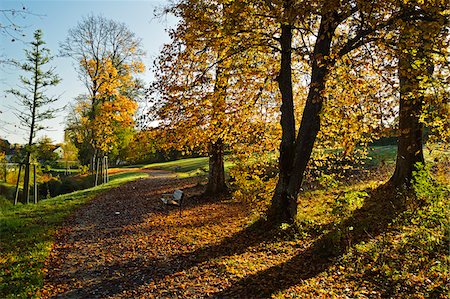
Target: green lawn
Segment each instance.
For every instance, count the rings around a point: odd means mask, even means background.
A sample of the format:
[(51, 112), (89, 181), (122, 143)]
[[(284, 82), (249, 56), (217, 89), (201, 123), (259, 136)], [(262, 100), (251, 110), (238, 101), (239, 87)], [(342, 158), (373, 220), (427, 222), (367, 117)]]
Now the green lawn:
[(129, 181), (148, 176), (141, 172), (111, 174), (109, 183), (99, 186), (66, 194), (41, 201), (37, 204), (20, 205), (14, 206), (5, 200), (0, 200), (0, 298), (33, 298), (35, 293), (43, 285), (43, 272), (44, 262), (48, 255), (52, 246), (54, 233), (65, 218), (73, 212), (76, 208), (92, 199), (96, 195)]
[(389, 145), (385, 146), (373, 146), (369, 148), (368, 159), (369, 157), (368, 165), (371, 166), (375, 166), (379, 165), (383, 163), (390, 165), (395, 163), (396, 156), (397, 150), (397, 146), (392, 145)]
[[(368, 157), (369, 157), (368, 166), (376, 166), (383, 162), (386, 164), (391, 165), (395, 164), (397, 150), (397, 146), (393, 145), (389, 145), (385, 146), (376, 146), (370, 147)], [(426, 162), (432, 162), (436, 158), (441, 158), (445, 156), (450, 157), (450, 152), (447, 150), (443, 150), (437, 145), (431, 145), (424, 148), (424, 157)]]
[[(209, 168), (208, 161), (208, 157), (199, 157), (197, 158), (190, 158), (177, 160), (168, 162), (156, 163), (144, 165), (141, 167), (148, 169), (158, 169), (176, 172), (180, 177), (185, 177), (203, 175), (207, 174)], [(230, 161), (225, 161), (225, 172), (233, 165)]]

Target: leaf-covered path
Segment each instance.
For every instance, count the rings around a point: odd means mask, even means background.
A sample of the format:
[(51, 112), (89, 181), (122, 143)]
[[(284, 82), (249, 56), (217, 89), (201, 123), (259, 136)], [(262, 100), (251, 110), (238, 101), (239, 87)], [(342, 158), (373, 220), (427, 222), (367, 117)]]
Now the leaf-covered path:
[[(176, 282), (181, 271), (198, 263), (192, 259), (202, 259), (199, 248), (217, 242), (241, 229), (244, 222), (246, 213), (242, 206), (232, 202), (223, 201), (219, 202), (208, 197), (207, 204), (201, 203), (206, 200), (199, 195), (204, 191), (197, 178), (178, 179), (163, 171), (149, 171), (150, 177), (129, 183), (100, 195), (89, 204), (75, 213), (58, 232), (56, 241), (46, 267), (47, 271), (42, 297), (75, 298), (121, 298), (183, 296), (184, 285)], [(172, 192), (176, 189), (183, 189), (186, 195), (185, 206), (180, 217), (178, 208), (164, 206), (159, 199), (161, 194)], [(199, 281), (212, 278), (204, 273), (193, 283), (199, 283), (201, 295), (193, 288), (197, 296), (208, 295), (208, 289), (214, 293), (222, 288)], [(211, 268), (210, 271), (219, 274), (217, 269)]]
[[(380, 188), (368, 192), (362, 205), (343, 218), (332, 218), (327, 203), (337, 196), (337, 191), (329, 191), (328, 196), (302, 198), (302, 209), (307, 213), (329, 214), (322, 223), (313, 222), (297, 233), (281, 228), (269, 228), (263, 220), (255, 221), (257, 217), (252, 216), (252, 208), (224, 197), (216, 198), (201, 196), (204, 189), (197, 178), (178, 179), (169, 173), (160, 171), (149, 171), (150, 177), (129, 183), (100, 195), (73, 215), (58, 232), (56, 242), (46, 266), (48, 271), (41, 297), (48, 298), (405, 298), (447, 298), (448, 270), (439, 270), (435, 265), (445, 264), (448, 259), (444, 230), (444, 204), (427, 211), (432, 206), (423, 208), (424, 216), (415, 223), (428, 223), (434, 242), (423, 241), (423, 230), (405, 220), (409, 214), (398, 213), (389, 199), (388, 189)], [(185, 206), (180, 217), (178, 208), (164, 206), (159, 199), (161, 194), (172, 192), (176, 189), (183, 189), (186, 195)], [(406, 267), (402, 279), (392, 279), (392, 272)], [(439, 222), (426, 220), (431, 216)], [(317, 205), (319, 209), (307, 210)], [(419, 272), (414, 269), (426, 269)]]

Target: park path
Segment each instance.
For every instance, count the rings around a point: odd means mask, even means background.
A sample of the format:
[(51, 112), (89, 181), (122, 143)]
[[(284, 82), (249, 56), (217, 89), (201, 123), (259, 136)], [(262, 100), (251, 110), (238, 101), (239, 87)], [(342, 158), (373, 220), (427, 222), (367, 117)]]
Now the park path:
[[(208, 204), (201, 204), (204, 199), (201, 195), (204, 188), (197, 178), (180, 179), (165, 171), (157, 170), (148, 170), (149, 177), (128, 183), (99, 195), (72, 215), (58, 232), (51, 254), (46, 263), (46, 275), (42, 297), (51, 298), (162, 298), (161, 289), (155, 286), (167, 279), (169, 291), (172, 278), (178, 275), (177, 271), (195, 265), (195, 256), (194, 252), (212, 240), (220, 240), (240, 229), (236, 223), (242, 223), (236, 219), (245, 218), (245, 212), (239, 205), (208, 199)], [(159, 199), (161, 194), (173, 192), (177, 188), (185, 191), (186, 205), (180, 217), (178, 208), (164, 206)], [(210, 230), (219, 235), (211, 238)], [(231, 216), (223, 220), (223, 213)], [(223, 224), (226, 228), (220, 229)]]

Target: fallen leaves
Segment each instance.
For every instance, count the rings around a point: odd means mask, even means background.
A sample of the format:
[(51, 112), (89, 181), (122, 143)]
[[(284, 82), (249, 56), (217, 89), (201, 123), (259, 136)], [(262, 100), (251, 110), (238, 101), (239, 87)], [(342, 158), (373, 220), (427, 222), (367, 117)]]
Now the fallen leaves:
[[(431, 264), (431, 253), (422, 250), (442, 239), (435, 229), (434, 222), (428, 221), (429, 239), (420, 239), (418, 233), (425, 231), (408, 222), (403, 222), (389, 228), (385, 233), (358, 243), (337, 260), (323, 259), (317, 251), (317, 241), (325, 235), (334, 236), (327, 230), (314, 229), (317, 225), (327, 226), (336, 219), (314, 213), (315, 221), (302, 223), (307, 234), (301, 234), (294, 238), (285, 231), (267, 229), (261, 221), (252, 222), (252, 211), (247, 206), (225, 197), (218, 201), (200, 195), (204, 187), (195, 179), (178, 179), (163, 177), (154, 177), (130, 183), (101, 195), (75, 214), (60, 231), (51, 256), (46, 265), (48, 272), (45, 285), (40, 296), (46, 298), (60, 295), (85, 298), (99, 297), (118, 298), (203, 298), (207, 297), (256, 298), (266, 297), (283, 298), (381, 298), (394, 285), (400, 288), (392, 293), (400, 296), (414, 292), (421, 294), (426, 286), (438, 294), (446, 275), (441, 264)], [(178, 208), (163, 205), (159, 199), (161, 193), (171, 193), (176, 189), (182, 189), (186, 194), (186, 204), (180, 217)], [(312, 213), (314, 205), (320, 210), (328, 204), (329, 196), (325, 192), (310, 199)], [(412, 246), (410, 241), (412, 237), (416, 238)], [(407, 254), (401, 248), (408, 248)]]

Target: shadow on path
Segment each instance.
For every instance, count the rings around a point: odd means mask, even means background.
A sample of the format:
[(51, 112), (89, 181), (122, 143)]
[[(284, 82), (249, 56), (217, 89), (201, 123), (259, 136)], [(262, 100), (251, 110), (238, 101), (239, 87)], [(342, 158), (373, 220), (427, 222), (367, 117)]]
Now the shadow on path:
[[(59, 276), (53, 281), (54, 285), (67, 283), (66, 293), (57, 294), (57, 298), (78, 298), (131, 297), (135, 290), (140, 297), (138, 289), (152, 282), (157, 282), (170, 275), (180, 272), (221, 257), (243, 254), (252, 246), (275, 241), (280, 238), (280, 230), (272, 229), (269, 224), (261, 220), (241, 229), (230, 236), (221, 238), (218, 243), (191, 248), (181, 243), (177, 236), (163, 235), (165, 239), (162, 247), (154, 240), (149, 240), (141, 247), (137, 247), (137, 254), (127, 257), (117, 246), (127, 246), (119, 243), (116, 238), (134, 238), (134, 242), (143, 236), (159, 234), (158, 225), (146, 226), (146, 230), (133, 231), (129, 232), (122, 229), (128, 225), (139, 223), (141, 215), (138, 207), (134, 207), (137, 217), (126, 217), (127, 221), (116, 223), (114, 232), (110, 235), (103, 234), (98, 237), (111, 240), (102, 240), (101, 247), (110, 246), (111, 250), (116, 250), (119, 257), (111, 262), (94, 263), (94, 266), (80, 264), (70, 271), (54, 271)], [(337, 257), (341, 256), (354, 244), (373, 238), (386, 230), (389, 223), (402, 209), (397, 205), (389, 201), (391, 190), (380, 188), (371, 193), (364, 203), (363, 207), (357, 210), (348, 218), (317, 239), (312, 245), (287, 261), (234, 282), (227, 288), (215, 293), (211, 298), (266, 298), (277, 292), (288, 288), (306, 279), (316, 276), (332, 265)], [(187, 203), (185, 213), (190, 213), (198, 208), (200, 213), (214, 212), (205, 208), (215, 204), (217, 209), (230, 209), (228, 213), (233, 211), (233, 206), (237, 203), (225, 202), (209, 202), (200, 196), (193, 196)], [(181, 217), (177, 223), (178, 228), (201, 227), (207, 228), (219, 224), (212, 214), (189, 223), (189, 217)], [(145, 215), (153, 217), (178, 213), (177, 209), (161, 211), (161, 205), (153, 203)], [(244, 215), (231, 213), (228, 219), (223, 220), (224, 231), (228, 223), (235, 222)], [(181, 246), (186, 246), (172, 253), (163, 246)], [(162, 190), (159, 186), (152, 186), (155, 188), (147, 191), (154, 196)], [(94, 261), (97, 257), (94, 251), (91, 258), (88, 252), (83, 256)], [(77, 284), (72, 281), (80, 277), (85, 278), (83, 282)], [(96, 243), (96, 240), (85, 239), (84, 242)], [(89, 231), (90, 223), (85, 223), (84, 227)], [(175, 188), (171, 183), (163, 188)], [(90, 238), (89, 232), (81, 238)], [(130, 187), (143, 188), (131, 183)], [(151, 247), (151, 252), (144, 251)], [(68, 249), (69, 254), (75, 249)], [(206, 293), (199, 297), (207, 297)], [(131, 210), (134, 205), (128, 205)]]

